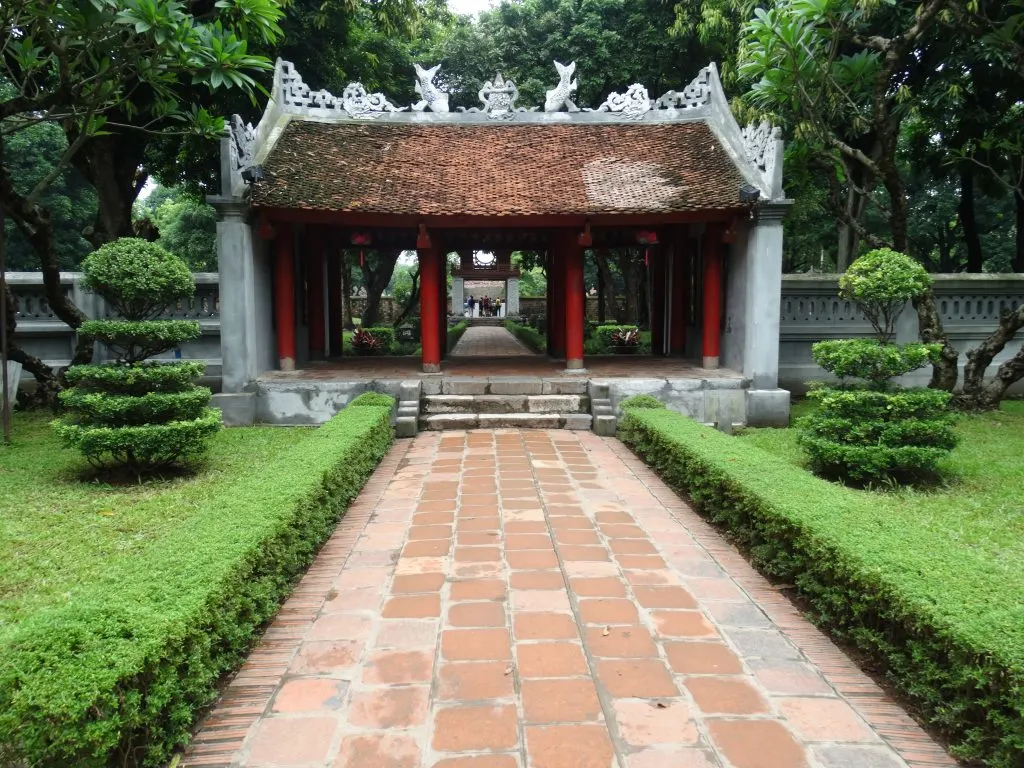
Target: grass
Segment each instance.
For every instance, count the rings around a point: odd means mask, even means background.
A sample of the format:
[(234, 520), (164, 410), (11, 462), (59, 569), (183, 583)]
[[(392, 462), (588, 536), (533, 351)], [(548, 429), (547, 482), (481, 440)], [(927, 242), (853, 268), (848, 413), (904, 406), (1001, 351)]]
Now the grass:
[[(1007, 587), (1006, 594), (1024, 602), (1024, 402), (1009, 401), (997, 412), (963, 415), (956, 426), (962, 441), (943, 464), (944, 485), (923, 491), (907, 487), (893, 488), (885, 492), (849, 491), (874, 501), (870, 524), (907, 532), (900, 539), (905, 552), (926, 562), (933, 552), (956, 552), (959, 556), (950, 562), (947, 577), (955, 581), (996, 580)], [(793, 429), (747, 429), (738, 436), (741, 441), (758, 447), (799, 466), (805, 466), (805, 455), (796, 443), (797, 430)], [(811, 404), (804, 400), (794, 408), (794, 417), (809, 412)], [(940, 596), (947, 588), (936, 572), (935, 594)], [(1012, 628), (1024, 647), (1024, 623)]]
[(49, 414), (16, 412), (12, 446), (0, 448), (0, 563), (0, 634), (31, 612), (71, 600), (78, 591), (101, 576), (112, 564), (136, 556), (152, 542), (186, 522), (195, 511), (227, 485), (260, 474), (262, 463), (305, 440), (312, 430), (263, 427), (223, 430), (212, 441), (208, 464), (201, 474), (137, 486), (116, 486), (79, 482), (78, 475), (89, 466), (72, 451), (61, 448), (48, 424)]

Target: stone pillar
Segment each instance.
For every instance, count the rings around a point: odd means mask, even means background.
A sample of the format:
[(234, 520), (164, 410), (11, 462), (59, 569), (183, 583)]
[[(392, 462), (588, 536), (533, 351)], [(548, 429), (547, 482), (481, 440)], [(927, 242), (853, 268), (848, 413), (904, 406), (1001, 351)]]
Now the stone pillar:
[(519, 292), (519, 278), (513, 278), (506, 280), (506, 308), (505, 312), (506, 316), (511, 316), (518, 315), (520, 311), (519, 302), (520, 297)]
[(269, 308), (258, 306), (256, 283), (253, 230), (247, 219), (249, 206), (243, 202), (211, 199), (218, 211), (217, 238), (219, 273), (221, 354), (222, 360), (222, 391), (229, 394), (242, 392), (259, 374), (259, 348), (257, 315)]
[(703, 280), (702, 349), (702, 366), (706, 369), (718, 369), (721, 341), (722, 283), (721, 239), (722, 233), (720, 226), (708, 226), (705, 232), (703, 243), (703, 259), (704, 263)]
[(293, 234), (290, 225), (283, 224), (278, 227), (275, 243), (276, 249), (274, 263), (274, 306), (279, 368), (283, 371), (294, 371), (296, 356), (295, 291), (295, 268)]
[(746, 245), (746, 268), (743, 373), (751, 382), (751, 389), (775, 389), (778, 383), (783, 237), (782, 218), (787, 208), (765, 206), (760, 209), (758, 223), (749, 230)]
[(440, 258), (436, 248), (430, 247), (417, 250), (420, 269), (421, 336), (422, 364), (423, 371), (429, 373), (439, 373), (442, 354), (439, 317), (443, 317), (440, 304), (442, 292), (439, 282), (440, 272), (438, 265)]
[(463, 316), (465, 313), (465, 301), (464, 278), (455, 276), (452, 279), (451, 292), (452, 314)]

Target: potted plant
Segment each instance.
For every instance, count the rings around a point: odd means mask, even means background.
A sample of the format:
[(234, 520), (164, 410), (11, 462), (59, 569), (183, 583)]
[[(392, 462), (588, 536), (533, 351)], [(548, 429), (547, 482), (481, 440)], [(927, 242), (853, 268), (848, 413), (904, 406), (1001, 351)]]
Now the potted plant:
[(630, 329), (623, 328), (615, 332), (611, 335), (609, 347), (614, 354), (635, 354), (640, 346), (640, 337), (639, 330), (634, 328)]

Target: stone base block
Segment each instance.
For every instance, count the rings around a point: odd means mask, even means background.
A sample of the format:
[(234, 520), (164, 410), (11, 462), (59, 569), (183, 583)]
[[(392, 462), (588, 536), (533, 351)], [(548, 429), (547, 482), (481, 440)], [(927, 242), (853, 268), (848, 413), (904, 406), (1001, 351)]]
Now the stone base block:
[(222, 414), (222, 420), (225, 426), (252, 426), (256, 420), (257, 408), (256, 393), (223, 393), (214, 395), (211, 400), (211, 406), (220, 409)]
[(596, 434), (602, 436), (615, 437), (617, 430), (617, 418), (613, 415), (599, 415), (594, 418), (593, 429)]
[(585, 413), (575, 413), (573, 414), (567, 414), (565, 418), (565, 429), (572, 430), (579, 430), (588, 431), (592, 429), (593, 425), (593, 416)]
[(582, 395), (587, 393), (588, 382), (584, 379), (577, 378), (567, 379), (559, 378), (557, 379), (545, 379), (543, 382), (543, 394), (548, 395)]
[(782, 389), (772, 389), (768, 390), (746, 390), (746, 408), (747, 422), (749, 426), (764, 426), (785, 427), (789, 426), (791, 400), (789, 391)]
[(528, 398), (528, 410), (532, 413), (570, 413), (577, 412), (581, 409), (580, 397), (577, 395), (548, 395), (544, 396), (537, 396)]
[(446, 378), (442, 383), (441, 394), (448, 395), (481, 395), (486, 394), (488, 385), (487, 379), (461, 378)]
[(416, 416), (399, 416), (395, 423), (395, 433), (397, 438), (411, 438), (416, 436), (418, 432), (418, 424)]
[(402, 381), (399, 387), (399, 393), (398, 398), (400, 402), (407, 401), (419, 401), (422, 387), (420, 381), (416, 380), (410, 380), (408, 381)]

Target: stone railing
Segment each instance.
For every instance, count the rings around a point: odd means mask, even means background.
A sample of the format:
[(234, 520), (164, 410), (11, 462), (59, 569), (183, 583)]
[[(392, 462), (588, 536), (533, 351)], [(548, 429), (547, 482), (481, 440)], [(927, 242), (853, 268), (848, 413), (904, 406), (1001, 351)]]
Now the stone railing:
[[(825, 372), (814, 363), (811, 354), (811, 344), (821, 340), (871, 336), (872, 332), (870, 325), (852, 303), (838, 297), (838, 275), (828, 274), (784, 275), (782, 285), (780, 331), (780, 386), (796, 392), (806, 391), (806, 381), (825, 378)], [(961, 354), (961, 366), (965, 360), (965, 352), (974, 347), (994, 330), (1002, 311), (1017, 309), (1024, 301), (1024, 275), (951, 274), (934, 276), (937, 306), (944, 328)], [(896, 325), (896, 340), (902, 343), (918, 339), (917, 315), (909, 306), (901, 314)], [(997, 357), (989, 373), (1021, 347), (1021, 339), (1016, 339)], [(906, 378), (906, 384), (925, 384), (931, 373), (926, 369)]]
[[(17, 325), (13, 340), (28, 352), (37, 356), (53, 367), (67, 366), (74, 353), (76, 334), (55, 315), (46, 297), (40, 272), (16, 272), (6, 274), (14, 300)], [(169, 358), (203, 360), (207, 361), (207, 375), (215, 380), (219, 377), (221, 364), (220, 335), (219, 275), (215, 273), (195, 273), (196, 292), (192, 300), (180, 302), (165, 315), (167, 319), (199, 320), (202, 330), (201, 338), (163, 356)], [(61, 273), (62, 291), (90, 318), (107, 318), (113, 315), (100, 297), (83, 290), (80, 285), (81, 273)], [(93, 358), (98, 362), (106, 359), (98, 344)]]
[[(837, 297), (837, 275), (785, 275), (782, 284), (780, 342), (780, 387), (803, 393), (807, 381), (824, 378), (824, 373), (811, 359), (811, 344), (822, 339), (865, 337), (872, 333), (869, 325), (852, 304)], [(938, 309), (947, 332), (965, 360), (964, 353), (991, 333), (1001, 312), (1024, 304), (1024, 275), (935, 275)], [(50, 310), (39, 273), (7, 273), (16, 305), (18, 325), (14, 341), (53, 366), (67, 365), (73, 353), (76, 335)], [(215, 272), (196, 274), (197, 290), (194, 299), (175, 308), (167, 317), (199, 320), (204, 331), (201, 339), (187, 344), (166, 356), (207, 360), (209, 376), (216, 380), (220, 372), (220, 318), (218, 276)], [(110, 315), (99, 298), (80, 289), (78, 273), (62, 273), (62, 288), (89, 317), (106, 317)], [(903, 342), (917, 339), (917, 318), (911, 308), (901, 314), (897, 326), (897, 340)], [(521, 299), (521, 313), (543, 312), (544, 299)], [(392, 298), (381, 298), (382, 321), (387, 321), (396, 311)], [(996, 360), (993, 368), (1016, 352), (1022, 344), (1018, 338)], [(923, 383), (929, 375), (927, 369), (908, 379), (908, 383)], [(588, 316), (596, 320), (596, 298), (588, 298)], [(353, 297), (353, 309), (361, 308), (361, 299)]]

